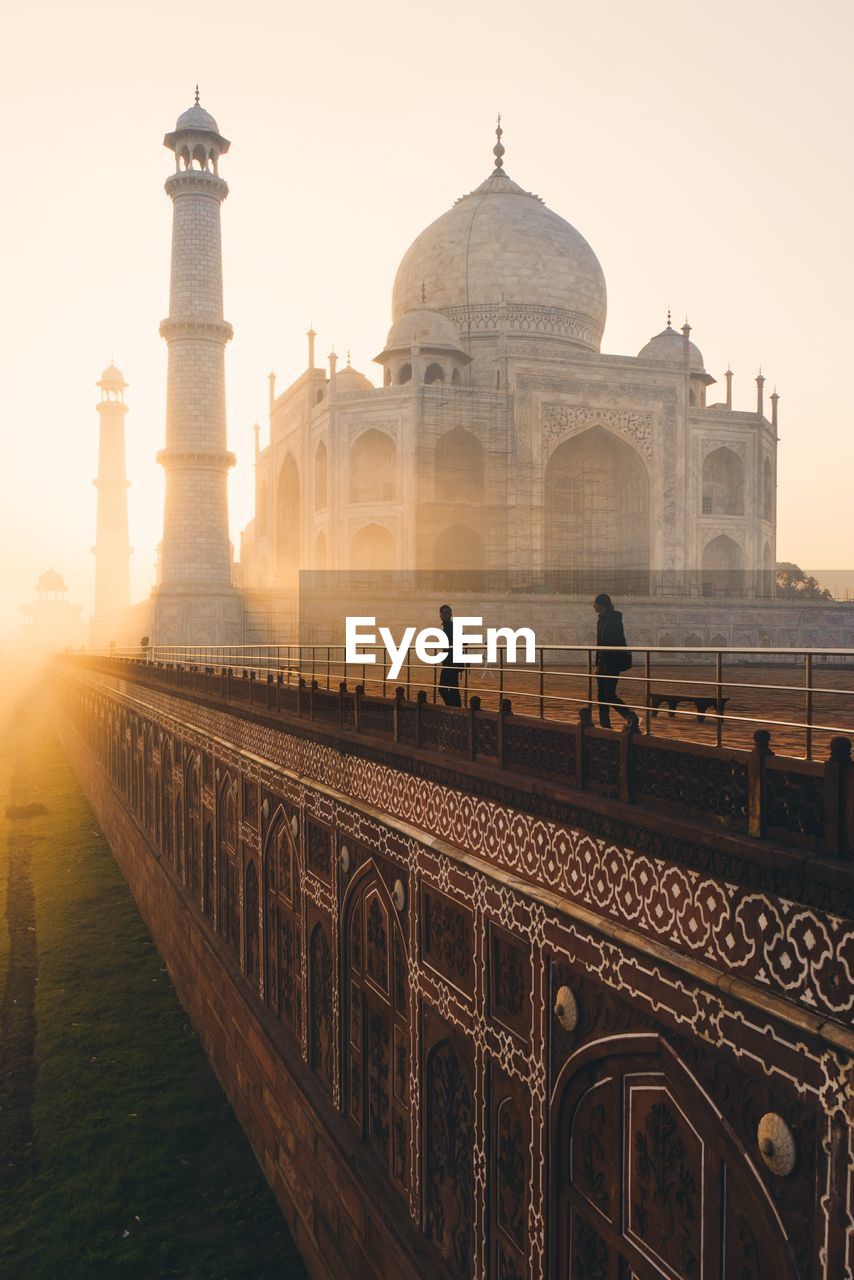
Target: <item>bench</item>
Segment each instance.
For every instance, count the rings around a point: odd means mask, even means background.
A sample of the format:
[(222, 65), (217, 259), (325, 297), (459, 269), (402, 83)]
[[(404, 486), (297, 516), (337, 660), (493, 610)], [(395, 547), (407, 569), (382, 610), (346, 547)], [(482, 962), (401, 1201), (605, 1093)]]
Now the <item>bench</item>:
[(650, 702), (653, 717), (657, 716), (662, 706), (668, 706), (670, 719), (675, 717), (677, 707), (680, 703), (693, 704), (697, 713), (696, 718), (699, 723), (704, 723), (708, 711), (713, 711), (716, 716), (724, 714), (728, 698), (723, 697), (682, 693), (662, 693), (650, 692)]

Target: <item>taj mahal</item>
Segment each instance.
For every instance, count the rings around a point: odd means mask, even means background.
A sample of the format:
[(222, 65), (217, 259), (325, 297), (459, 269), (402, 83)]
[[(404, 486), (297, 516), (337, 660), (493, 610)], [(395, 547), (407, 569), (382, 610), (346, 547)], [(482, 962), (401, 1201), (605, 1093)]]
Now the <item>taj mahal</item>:
[[(516, 575), (514, 603), (537, 615), (538, 633), (571, 643), (587, 637), (590, 586), (634, 596), (632, 638), (639, 644), (851, 644), (849, 610), (803, 607), (771, 598), (776, 552), (777, 392), (765, 399), (765, 378), (757, 375), (753, 409), (733, 408), (733, 374), (726, 370), (721, 398), (688, 325), (665, 327), (630, 356), (601, 351), (607, 312), (606, 281), (595, 251), (579, 231), (507, 174), (500, 116), (489, 175), (417, 236), (397, 269), (391, 303), (391, 326), (377, 355), (375, 380), (333, 355), (319, 364), (309, 329), (305, 372), (284, 389), (269, 377), (269, 439), (263, 447), (255, 430), (255, 515), (242, 533), (236, 561), (228, 533), (227, 474), (235, 456), (228, 450), (224, 393), (225, 349), (233, 331), (224, 317), (220, 208), (229, 191), (219, 166), (231, 145), (198, 98), (163, 139), (176, 164), (165, 185), (174, 209), (169, 317), (160, 324), (168, 349), (166, 439), (158, 457), (166, 473), (165, 512), (157, 581), (150, 600), (129, 611), (125, 643), (146, 631), (157, 644), (274, 642), (297, 625), (299, 572), (436, 571), (453, 574)], [(500, 615), (507, 599), (495, 588), (492, 609)]]

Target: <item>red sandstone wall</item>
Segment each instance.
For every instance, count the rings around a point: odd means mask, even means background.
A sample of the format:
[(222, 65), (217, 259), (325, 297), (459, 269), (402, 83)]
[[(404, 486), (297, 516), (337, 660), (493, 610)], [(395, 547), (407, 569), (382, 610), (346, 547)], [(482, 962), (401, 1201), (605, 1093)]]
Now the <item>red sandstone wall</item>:
[[(224, 712), (203, 732), (178, 699), (118, 692), (86, 679), (67, 689), (67, 739), (80, 775), (170, 973), (314, 1274), (390, 1277), (441, 1273), (523, 1280), (554, 1274), (586, 1280), (616, 1252), (638, 1266), (658, 1259), (680, 1275), (705, 1274), (833, 1280), (843, 1274), (846, 1059), (809, 1031), (700, 981), (675, 954), (630, 946), (589, 913), (568, 917), (555, 895), (539, 893), (334, 791), (276, 763), (269, 730), (256, 727), (255, 752), (248, 750), (246, 723)], [(767, 1112), (782, 1115), (797, 1141), (796, 1167), (783, 1178), (767, 1170), (757, 1152), (757, 1120)], [(653, 1151), (666, 1149), (666, 1164), (694, 1200), (676, 1248), (669, 1208), (656, 1203)], [(561, 989), (570, 989), (575, 1017), (559, 1021), (550, 1011)], [(362, 1088), (376, 1060), (387, 1075), (382, 1089)], [(384, 978), (366, 938), (383, 936)], [(376, 1132), (366, 1113), (384, 1088)], [(450, 799), (432, 788), (433, 813)]]

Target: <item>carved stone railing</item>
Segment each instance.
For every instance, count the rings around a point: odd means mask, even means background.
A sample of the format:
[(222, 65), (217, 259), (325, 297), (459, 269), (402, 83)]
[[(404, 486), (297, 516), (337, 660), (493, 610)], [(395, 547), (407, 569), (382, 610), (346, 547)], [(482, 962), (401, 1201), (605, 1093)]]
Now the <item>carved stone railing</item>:
[(753, 750), (716, 747), (594, 727), (590, 707), (582, 706), (575, 724), (513, 714), (510, 700), (502, 700), (498, 711), (482, 710), (480, 699), (473, 695), (465, 709), (430, 704), (423, 689), (412, 702), (398, 686), (393, 697), (367, 696), (361, 684), (352, 690), (342, 681), (337, 691), (321, 688), (317, 681), (287, 684), (281, 673), (261, 681), (254, 672), (81, 655), (65, 655), (62, 661), (115, 677), (181, 691), (222, 704), (239, 705), (345, 735), (406, 746), (417, 752), (436, 753), (553, 786), (565, 787), (688, 818), (714, 823), (728, 830), (840, 859), (854, 859), (854, 778), (849, 737), (833, 737), (826, 762), (774, 755), (767, 730), (755, 731)]

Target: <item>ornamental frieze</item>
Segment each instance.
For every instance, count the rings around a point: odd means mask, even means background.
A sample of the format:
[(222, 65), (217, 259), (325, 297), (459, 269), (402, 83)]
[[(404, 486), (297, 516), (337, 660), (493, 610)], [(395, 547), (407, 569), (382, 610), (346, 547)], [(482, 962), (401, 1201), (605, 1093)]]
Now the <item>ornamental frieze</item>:
[(737, 454), (741, 460), (745, 462), (746, 452), (745, 441), (724, 437), (703, 437), (701, 445), (701, 456), (703, 460), (711, 453), (720, 448), (726, 448)]
[(366, 420), (359, 419), (348, 422), (348, 443), (352, 444), (356, 439), (367, 431), (374, 430), (384, 433), (395, 439), (400, 425), (398, 419)]
[(619, 432), (630, 440), (651, 460), (653, 453), (653, 435), (652, 414), (644, 411), (622, 410), (558, 404), (545, 404), (543, 408), (543, 436), (544, 450), (548, 452), (552, 444), (580, 430), (596, 426), (603, 426)]

